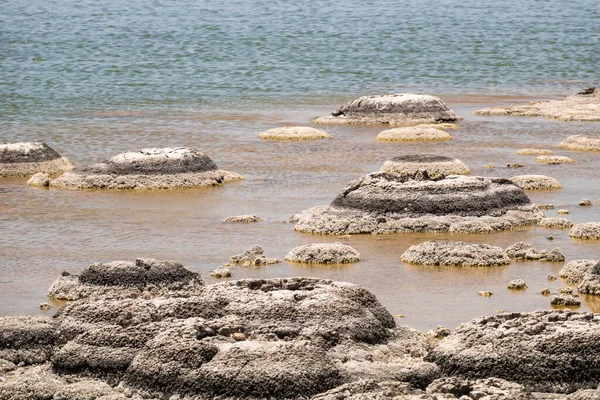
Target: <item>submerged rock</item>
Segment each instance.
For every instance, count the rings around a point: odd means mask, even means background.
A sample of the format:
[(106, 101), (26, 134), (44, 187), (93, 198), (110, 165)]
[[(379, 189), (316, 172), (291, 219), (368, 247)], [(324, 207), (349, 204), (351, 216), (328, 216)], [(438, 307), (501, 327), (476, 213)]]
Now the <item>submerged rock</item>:
[(572, 227), (574, 225), (573, 222), (567, 219), (559, 217), (555, 217), (557, 218), (544, 218), (540, 220), (538, 224), (540, 227), (551, 228), (564, 229), (568, 229)]
[(559, 145), (559, 147), (572, 150), (595, 151), (600, 151), (600, 138), (590, 138), (585, 136), (579, 135), (573, 135), (575, 136), (570, 136), (562, 141)]
[(598, 262), (598, 260), (574, 260), (567, 263), (559, 272), (559, 277), (566, 279), (568, 283), (578, 283), (582, 281), (585, 276), (592, 271), (594, 267)]
[(56, 174), (70, 170), (74, 167), (67, 158), (63, 157), (45, 143), (37, 142), (22, 142), (18, 143), (8, 143), (0, 144), (0, 177), (23, 177), (32, 176), (37, 173)]
[(202, 153), (190, 148), (180, 147), (176, 148), (150, 148), (132, 152), (121, 153), (101, 163), (77, 168), (50, 182), (50, 186), (74, 190), (83, 189), (166, 189), (201, 187), (218, 185), (243, 179), (239, 174), (228, 171), (220, 170), (212, 160)]
[(475, 115), (489, 115), (496, 116), (500, 115), (521, 116), (534, 117), (541, 116), (556, 119), (563, 121), (600, 121), (600, 91), (596, 90), (591, 93), (586, 93), (569, 96), (561, 100), (545, 100), (532, 102), (522, 105), (506, 107), (493, 107), (472, 112)]
[(225, 266), (261, 266), (277, 264), (282, 262), (281, 260), (274, 258), (269, 258), (265, 257), (263, 247), (256, 245), (251, 248), (246, 250), (241, 254), (230, 257), (229, 263)]
[(524, 385), (526, 389), (543, 391), (567, 393), (580, 388), (596, 388), (600, 374), (600, 316), (592, 313), (579, 313), (568, 310), (560, 311), (538, 311), (530, 313), (511, 313), (477, 318), (458, 327), (453, 334), (440, 343), (429, 354), (425, 359), (437, 364), (445, 374), (466, 378), (494, 377), (513, 381)]
[(342, 263), (354, 263), (360, 261), (361, 258), (360, 253), (350, 246), (344, 245), (340, 243), (314, 243), (301, 246), (295, 248), (288, 253), (285, 258), (288, 261), (299, 263), (319, 264)]
[(556, 211), (557, 214), (562, 215), (568, 215), (569, 213), (569, 211), (565, 209), (560, 209)]
[(261, 222), (262, 220), (261, 218), (255, 215), (241, 215), (239, 216), (235, 216), (229, 217), (224, 220), (224, 222), (229, 223), (252, 223)]
[(592, 201), (588, 199), (583, 199), (579, 202), (579, 206), (592, 206)]
[(526, 261), (534, 260), (546, 262), (561, 262), (565, 260), (564, 256), (557, 247), (550, 252), (544, 249), (539, 253), (532, 244), (521, 242), (517, 242), (506, 249), (506, 255), (512, 259)]
[(402, 127), (383, 131), (377, 135), (377, 140), (382, 141), (440, 141), (451, 140), (452, 136), (446, 132), (440, 129), (434, 128), (410, 127)]
[(294, 216), (296, 222), (295, 231), (320, 234), (340, 234), (383, 233), (417, 231), (447, 231), (461, 233), (484, 233), (509, 229), (515, 226), (537, 223), (543, 216), (529, 200), (521, 188), (506, 179), (462, 176), (449, 176), (443, 179), (428, 180), (428, 175), (419, 171), (412, 176), (386, 172), (372, 173), (351, 182), (337, 198), (328, 206), (313, 207)]
[(508, 285), (508, 289), (515, 290), (523, 290), (529, 287), (527, 285), (522, 279), (516, 279), (511, 281), (510, 281)]
[(386, 172), (410, 176), (414, 176), (424, 172), (429, 179), (442, 178), (451, 175), (467, 175), (471, 172), (467, 165), (460, 160), (442, 156), (425, 154), (423, 155), (414, 155), (398, 156), (386, 161), (379, 170), (382, 172)]
[(27, 182), (28, 185), (36, 187), (48, 187), (51, 179), (49, 174), (40, 172), (32, 176)]
[(564, 156), (548, 156), (542, 155), (542, 156), (535, 157), (534, 162), (542, 164), (554, 164), (552, 165), (567, 163), (574, 163), (574, 160), (568, 157)]
[(525, 190), (558, 190), (563, 188), (559, 181), (554, 178), (542, 175), (519, 175), (521, 176), (516, 176), (509, 179), (520, 187)]
[(553, 154), (553, 151), (549, 150), (541, 149), (533, 149), (527, 148), (525, 149), (521, 149), (516, 151), (515, 153), (519, 155), (524, 155), (531, 156), (536, 155), (534, 156), (543, 155), (548, 155)]
[(449, 109), (447, 105), (437, 97), (423, 94), (400, 93), (388, 95), (365, 96), (345, 104), (329, 116), (314, 118), (311, 122), (322, 124), (382, 125), (389, 125), (404, 126), (428, 123), (437, 123), (456, 122), (463, 118)]
[(586, 223), (575, 224), (569, 233), (570, 237), (586, 240), (600, 240), (600, 222), (588, 222)]
[(211, 276), (215, 278), (224, 278), (231, 277), (231, 269), (227, 267), (221, 266), (211, 272), (210, 275)]
[(270, 140), (310, 140), (326, 138), (330, 138), (329, 134), (323, 131), (309, 127), (303, 127), (299, 126), (297, 127), (283, 127), (270, 129), (259, 134), (258, 137)]
[(433, 240), (420, 243), (419, 245), (412, 246), (402, 254), (401, 260), (407, 263), (440, 266), (487, 267), (505, 265), (510, 263), (509, 259), (504, 253), (502, 248), (485, 244), (475, 244), (442, 240)]

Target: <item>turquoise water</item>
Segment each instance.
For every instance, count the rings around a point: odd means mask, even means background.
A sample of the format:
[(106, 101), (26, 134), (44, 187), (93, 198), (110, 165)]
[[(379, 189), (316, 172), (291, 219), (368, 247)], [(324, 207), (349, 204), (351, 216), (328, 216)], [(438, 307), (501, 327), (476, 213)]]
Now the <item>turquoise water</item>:
[(5, 125), (37, 120), (71, 119), (80, 112), (99, 109), (220, 110), (254, 109), (281, 104), (323, 103), (330, 99), (377, 92), (420, 91), (437, 94), (474, 93), (535, 94), (568, 93), (597, 79), (600, 62), (600, 7), (595, 0), (564, 3), (560, 0), (504, 0), (489, 2), (475, 0), (341, 1), (189, 1), (107, 0), (103, 1), (7, 0), (0, 2), (0, 121)]

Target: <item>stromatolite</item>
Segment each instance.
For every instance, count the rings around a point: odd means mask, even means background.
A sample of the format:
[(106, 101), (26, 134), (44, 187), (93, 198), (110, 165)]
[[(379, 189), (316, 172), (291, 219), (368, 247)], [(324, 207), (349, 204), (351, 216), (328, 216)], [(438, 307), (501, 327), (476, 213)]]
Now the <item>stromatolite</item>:
[(67, 158), (62, 156), (45, 143), (37, 142), (21, 142), (19, 143), (8, 143), (0, 144), (0, 177), (30, 177), (37, 173), (58, 174), (69, 170), (74, 167)]

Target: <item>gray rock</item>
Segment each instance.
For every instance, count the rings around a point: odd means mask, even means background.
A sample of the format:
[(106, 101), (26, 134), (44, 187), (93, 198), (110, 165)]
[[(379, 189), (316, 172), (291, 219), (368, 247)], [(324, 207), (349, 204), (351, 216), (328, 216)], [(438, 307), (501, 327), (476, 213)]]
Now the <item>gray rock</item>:
[(74, 190), (81, 189), (159, 189), (186, 188), (218, 185), (243, 179), (240, 175), (233, 172), (219, 170), (215, 163), (204, 154), (193, 149), (181, 148), (149, 148), (134, 152), (121, 153), (101, 163), (78, 168), (50, 182), (50, 186)]
[(227, 267), (223, 266), (221, 266), (216, 269), (212, 271), (210, 275), (215, 278), (224, 278), (231, 277), (231, 269)]
[(573, 222), (567, 219), (559, 217), (554, 217), (556, 218), (544, 218), (540, 220), (538, 224), (540, 227), (551, 228), (564, 229), (568, 229), (572, 227), (574, 225)]
[(344, 245), (340, 243), (314, 243), (301, 246), (295, 248), (288, 253), (285, 258), (288, 261), (300, 263), (319, 264), (342, 263), (352, 263), (360, 261), (361, 258), (360, 253), (350, 246)]
[(27, 182), (28, 185), (36, 187), (48, 187), (50, 183), (50, 175), (46, 173), (41, 172), (37, 172), (39, 173), (34, 174)]
[(330, 135), (324, 131), (309, 127), (296, 126), (294, 127), (283, 127), (270, 129), (259, 134), (258, 137), (269, 140), (310, 140), (330, 138)]
[(566, 306), (571, 307), (576, 306), (580, 306), (581, 302), (578, 298), (571, 296), (573, 295), (563, 294), (559, 294), (561, 295), (556, 295), (551, 298), (551, 305), (556, 306)]
[(410, 142), (419, 141), (440, 141), (451, 140), (452, 136), (445, 131), (435, 128), (426, 128), (415, 126), (417, 127), (403, 127), (390, 129), (380, 132), (377, 136), (377, 140), (382, 141), (404, 142), (406, 141)]
[(56, 322), (50, 318), (42, 316), (13, 315), (13, 316), (0, 317), (0, 358), (15, 365), (22, 363), (26, 365), (46, 362), (50, 358), (54, 350), (54, 346), (59, 334)]
[(573, 135), (575, 136), (570, 136), (562, 141), (559, 145), (559, 147), (572, 150), (593, 151), (600, 151), (600, 138), (592, 138), (580, 135)]
[(594, 265), (584, 276), (577, 290), (581, 293), (593, 295), (600, 296), (600, 261)]
[(553, 151), (544, 149), (535, 149), (528, 148), (524, 149), (521, 149), (516, 151), (515, 153), (519, 155), (533, 156), (534, 154), (535, 156), (542, 155), (548, 155), (553, 154)]
[(585, 223), (575, 224), (569, 233), (569, 236), (580, 239), (587, 240), (600, 240), (600, 222), (589, 222)]
[(592, 206), (592, 201), (588, 199), (583, 199), (579, 201), (579, 206), (588, 207), (588, 206)]
[(455, 122), (463, 118), (449, 109), (447, 105), (437, 97), (423, 94), (401, 93), (397, 94), (372, 96), (365, 96), (345, 104), (329, 116), (312, 119), (312, 123), (325, 124), (379, 125), (415, 125), (427, 123), (434, 123)]
[(476, 244), (443, 240), (431, 240), (412, 246), (402, 254), (401, 260), (408, 263), (438, 266), (487, 267), (505, 265), (510, 263), (509, 259), (504, 253), (502, 248), (485, 244)]
[(425, 171), (430, 179), (441, 178), (451, 175), (467, 175), (471, 172), (467, 165), (460, 160), (442, 156), (424, 154), (426, 155), (410, 155), (395, 157), (385, 162), (380, 170), (381, 172), (396, 173), (402, 175), (414, 176), (420, 172)]
[(527, 288), (528, 287), (526, 283), (521, 279), (517, 279), (510, 281), (508, 285), (508, 289), (517, 290), (523, 290)]
[(509, 229), (515, 226), (537, 223), (541, 219), (542, 215), (529, 200), (522, 189), (505, 179), (462, 176), (449, 176), (444, 179), (428, 180), (428, 175), (420, 172), (414, 176), (407, 176), (381, 172), (367, 175), (351, 182), (337, 198), (328, 206), (311, 208), (294, 216), (297, 231), (310, 233), (325, 234), (387, 233), (413, 231), (447, 231), (461, 233), (481, 233)]
[(559, 181), (554, 178), (542, 175), (521, 175), (513, 177), (509, 179), (524, 190), (558, 190), (563, 188)]
[(238, 215), (240, 216), (235, 216), (229, 217), (224, 220), (224, 222), (229, 223), (253, 223), (260, 222), (263, 220), (262, 219), (255, 215)]
[[(102, 399), (106, 396), (114, 396), (121, 397), (119, 393), (106, 383), (98, 381), (88, 380), (82, 381), (65, 385), (58, 389), (54, 395), (53, 400), (98, 400)], [(123, 396), (122, 397), (124, 400), (127, 397)]]
[(574, 260), (567, 263), (559, 272), (559, 277), (566, 279), (568, 283), (578, 283), (582, 281), (585, 275), (591, 272), (594, 267), (598, 262), (598, 260)]
[(263, 266), (276, 264), (281, 263), (281, 260), (274, 258), (266, 258), (264, 254), (264, 250), (260, 245), (256, 245), (251, 248), (246, 250), (241, 254), (230, 257), (229, 263), (225, 266)]
[(404, 395), (410, 395), (416, 392), (409, 383), (389, 380), (390, 381), (381, 381), (373, 379), (366, 379), (358, 381), (344, 384), (324, 393), (312, 397), (311, 400), (370, 400), (399, 399), (405, 399)]
[(12, 177), (31, 176), (40, 173), (55, 174), (67, 171), (74, 167), (67, 158), (63, 157), (45, 143), (33, 142), (22, 142), (20, 143), (8, 143), (0, 144), (0, 177)]
[(535, 157), (534, 162), (542, 164), (549, 164), (554, 165), (568, 163), (574, 163), (574, 160), (570, 158), (565, 156), (549, 155), (542, 155), (542, 156)]
[(23, 368), (14, 372), (12, 376), (4, 382), (0, 382), (0, 399), (5, 400), (53, 400), (55, 393), (67, 384), (60, 377), (52, 373), (50, 364), (46, 364), (27, 369)]
[(546, 250), (538, 252), (533, 245), (523, 242), (517, 242), (506, 249), (506, 254), (509, 258), (517, 260), (526, 261), (536, 260), (546, 262), (563, 262), (565, 259), (563, 255), (557, 247), (550, 252)]
[(558, 311), (538, 311), (530, 313), (509, 313), (477, 318), (458, 327), (453, 334), (438, 344), (425, 359), (438, 365), (444, 374), (465, 378), (497, 377), (524, 385), (527, 390), (534, 390), (566, 393), (581, 388), (596, 387), (600, 373), (599, 352), (600, 340), (600, 316), (592, 313), (580, 313), (567, 310)]

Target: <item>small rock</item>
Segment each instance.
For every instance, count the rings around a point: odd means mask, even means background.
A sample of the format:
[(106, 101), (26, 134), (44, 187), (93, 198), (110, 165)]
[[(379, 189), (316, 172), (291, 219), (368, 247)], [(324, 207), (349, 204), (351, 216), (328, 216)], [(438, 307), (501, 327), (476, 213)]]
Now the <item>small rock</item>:
[(244, 253), (237, 255), (231, 257), (229, 263), (225, 266), (234, 266), (238, 265), (245, 266), (259, 266), (270, 265), (274, 264), (281, 263), (281, 260), (273, 258), (268, 258), (264, 256), (264, 251), (262, 247), (258, 245), (256, 245), (251, 248), (246, 250)]
[(516, 279), (509, 282), (508, 287), (508, 289), (517, 290), (523, 290), (527, 288), (528, 287), (526, 283), (521, 279)]
[(377, 140), (382, 141), (440, 141), (451, 140), (452, 136), (445, 131), (440, 129), (432, 128), (406, 127), (402, 127), (400, 128), (395, 128), (383, 131), (376, 136)]
[(579, 206), (592, 206), (592, 201), (588, 199), (583, 199), (579, 202)]
[(545, 238), (548, 240), (555, 240), (555, 237), (552, 235), (548, 236)]
[(600, 151), (600, 138), (596, 138), (579, 135), (575, 135), (567, 138), (560, 143), (559, 147), (572, 150), (589, 151)]
[(550, 274), (550, 276), (549, 274), (547, 278), (548, 280), (549, 281), (555, 281), (557, 280), (557, 276), (552, 274)]
[(549, 252), (547, 250), (537, 251), (532, 244), (522, 242), (518, 242), (506, 249), (506, 255), (510, 258), (517, 260), (538, 260), (544, 262), (561, 262), (565, 259), (563, 254), (556, 248)]
[(563, 229), (567, 229), (572, 227), (573, 226), (573, 222), (567, 219), (559, 217), (554, 217), (556, 218), (544, 218), (539, 221), (538, 225), (541, 227), (548, 228)]
[(557, 306), (580, 306), (581, 302), (580, 300), (572, 296), (566, 295), (554, 295), (551, 300), (551, 304)]
[(404, 314), (396, 314), (398, 315), (394, 315), (393, 317), (399, 319), (404, 318)]
[(450, 329), (446, 328), (442, 326), (437, 326), (435, 332), (434, 331), (434, 336), (437, 338), (443, 338), (449, 336), (451, 333)]
[(224, 222), (229, 223), (253, 223), (260, 222), (263, 220), (262, 219), (255, 215), (241, 215), (239, 216), (235, 216), (229, 217), (224, 220)]
[(542, 155), (542, 156), (535, 157), (534, 162), (542, 164), (547, 164), (554, 165), (566, 163), (574, 163), (574, 160), (568, 157), (564, 156), (552, 156)]
[(245, 341), (246, 339), (246, 335), (244, 333), (240, 332), (236, 332), (231, 336), (237, 341)]
[(40, 309), (45, 310), (49, 310), (51, 309), (51, 305), (49, 303), (45, 302), (44, 302), (40, 304)]
[(554, 209), (554, 205), (552, 204), (539, 204), (537, 205), (538, 209)]
[(32, 176), (27, 182), (28, 185), (36, 187), (48, 187), (50, 183), (50, 175), (46, 173), (39, 172)]
[(299, 263), (320, 264), (343, 263), (352, 263), (360, 261), (361, 257), (359, 252), (350, 246), (344, 245), (340, 243), (315, 243), (297, 247), (290, 251), (285, 258), (288, 261)]
[(293, 127), (283, 127), (270, 129), (257, 135), (261, 138), (269, 140), (310, 140), (330, 138), (329, 134), (323, 131), (309, 127), (302, 127), (297, 126)]
[(491, 164), (487, 164), (489, 165), (485, 165), (481, 168), (490, 169), (495, 169), (495, 166)]
[(546, 296), (550, 295), (551, 292), (550, 291), (548, 288), (544, 288), (540, 293), (541, 295)]
[(549, 155), (554, 153), (550, 150), (540, 149), (533, 149), (527, 148), (525, 149), (521, 149), (516, 151), (515, 153), (519, 155), (526, 155), (530, 156)]
[(506, 165), (508, 166), (506, 167), (511, 168), (521, 168), (525, 166), (523, 164), (515, 163), (510, 163)]
[(478, 292), (478, 295), (484, 297), (491, 297), (493, 294), (493, 292), (489, 291), (482, 291)]
[(589, 222), (585, 223), (575, 224), (569, 233), (569, 236), (572, 237), (584, 240), (600, 240), (600, 222)]
[(215, 278), (226, 278), (231, 277), (231, 269), (227, 267), (222, 266), (210, 272), (210, 276), (214, 277)]
[(555, 212), (560, 215), (565, 215), (569, 214), (569, 211), (565, 209), (560, 209)]
[(564, 288), (560, 288), (559, 291), (560, 294), (565, 294), (572, 295), (573, 293), (573, 289), (569, 287), (562, 287)]
[(581, 95), (589, 95), (594, 93), (596, 89), (595, 87), (586, 87), (588, 88), (583, 88), (576, 94)]
[(559, 277), (566, 279), (568, 283), (572, 284), (581, 282), (585, 276), (593, 271), (594, 267), (598, 262), (597, 260), (582, 259), (584, 260), (573, 260), (567, 263), (559, 272)]

